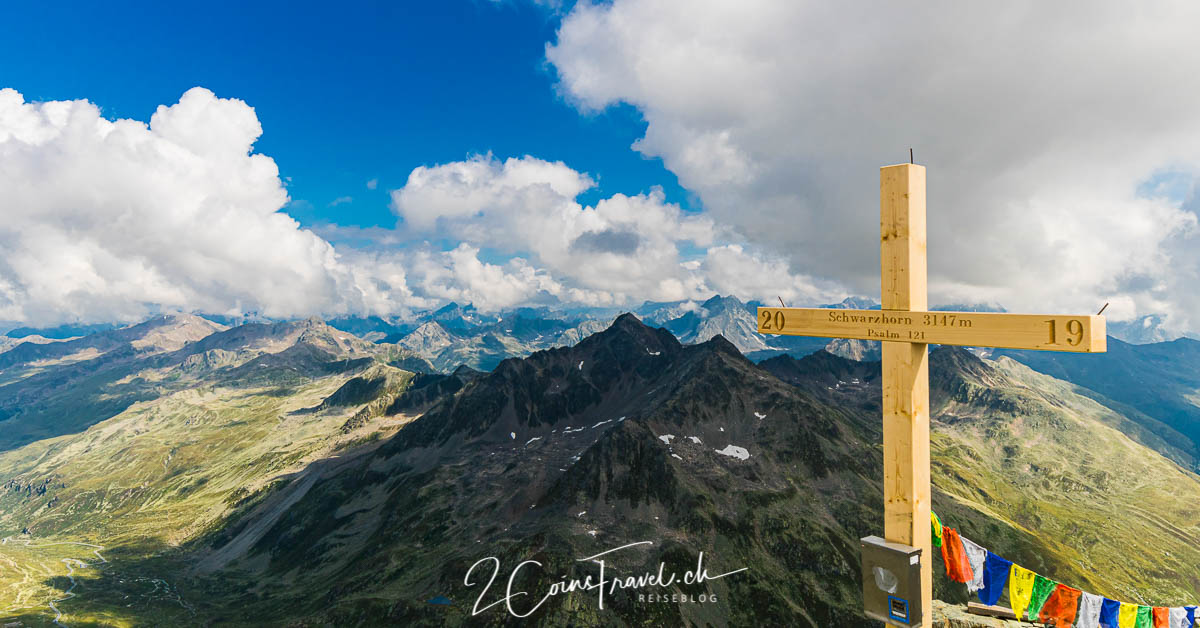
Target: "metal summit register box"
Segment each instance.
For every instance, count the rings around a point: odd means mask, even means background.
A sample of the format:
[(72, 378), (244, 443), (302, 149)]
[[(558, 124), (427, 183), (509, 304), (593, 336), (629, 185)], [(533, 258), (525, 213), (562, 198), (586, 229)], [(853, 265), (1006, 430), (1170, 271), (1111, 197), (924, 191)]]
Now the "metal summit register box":
[(921, 550), (912, 546), (889, 542), (875, 535), (860, 539), (862, 558), (862, 575), (864, 610), (867, 616), (894, 626), (916, 626), (921, 624), (923, 610), (921, 606)]

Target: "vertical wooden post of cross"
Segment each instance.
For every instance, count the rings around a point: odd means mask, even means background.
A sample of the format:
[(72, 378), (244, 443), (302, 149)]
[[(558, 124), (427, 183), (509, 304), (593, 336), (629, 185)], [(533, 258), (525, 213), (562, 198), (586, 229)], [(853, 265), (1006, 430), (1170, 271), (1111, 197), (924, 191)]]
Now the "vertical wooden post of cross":
[[(884, 341), (882, 345), (884, 504), (884, 535), (887, 540), (922, 549), (921, 569), (922, 579), (921, 604), (925, 618), (921, 625), (930, 627), (932, 612), (932, 553), (930, 517), (931, 510), (928, 367), (928, 344)], [(881, 304), (884, 311), (927, 311), (926, 192), (926, 168), (913, 164), (903, 164), (880, 168), (881, 243)]]

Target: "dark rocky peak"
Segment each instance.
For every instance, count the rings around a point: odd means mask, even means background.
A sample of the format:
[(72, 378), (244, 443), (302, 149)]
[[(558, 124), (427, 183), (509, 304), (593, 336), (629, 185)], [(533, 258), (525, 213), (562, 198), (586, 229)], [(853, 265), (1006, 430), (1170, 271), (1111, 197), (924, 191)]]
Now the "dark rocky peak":
[(373, 364), (351, 378), (318, 406), (318, 410), (324, 410), (329, 408), (350, 406), (366, 404), (384, 395), (394, 395), (417, 376), (412, 373), (383, 364)]
[(451, 375), (465, 381), (471, 381), (479, 378), (485, 375), (484, 372), (474, 369), (464, 364), (463, 364), (454, 369)]
[(989, 388), (998, 386), (1005, 377), (971, 352), (959, 347), (943, 346), (932, 351), (929, 358), (930, 384), (931, 391), (951, 392), (959, 390), (964, 386), (980, 386)]
[(619, 373), (656, 369), (660, 370), (684, 350), (683, 346), (668, 330), (648, 327), (632, 314), (626, 313), (617, 317), (609, 327), (584, 339), (573, 347), (565, 347), (536, 352), (526, 358), (510, 358), (501, 362), (488, 378), (512, 380), (542, 375), (563, 379), (573, 373), (591, 381), (593, 385), (602, 386)]
[[(799, 359), (786, 355), (777, 356), (761, 362), (758, 366), (786, 382), (797, 385), (803, 382), (826, 384), (833, 382), (875, 383), (881, 375), (881, 363), (877, 361), (862, 362), (849, 359), (821, 350)], [(931, 387), (946, 386), (953, 382), (968, 381), (975, 384), (987, 384), (994, 383), (1003, 376), (973, 353), (958, 347), (943, 346), (929, 352)]]
[(752, 364), (741, 352), (736, 346), (721, 334), (717, 334), (708, 340), (694, 346), (698, 352), (724, 355), (744, 361), (748, 364)]
[(497, 334), (519, 338), (523, 340), (531, 340), (542, 336), (560, 332), (570, 327), (570, 323), (562, 318), (557, 318), (537, 316), (535, 312), (529, 311), (524, 313), (512, 314), (507, 314), (497, 322), (487, 327), (490, 332)]
[(489, 373), (477, 370), (466, 365), (459, 365), (451, 374), (443, 376), (457, 381), (464, 385), (480, 380), (486, 377)]
[(797, 360), (793, 359), (801, 368), (815, 372), (833, 372), (837, 374), (847, 374), (867, 371), (879, 373), (879, 360), (866, 362), (853, 360), (837, 355), (825, 350), (820, 350)]
[(652, 328), (644, 324), (632, 313), (623, 313), (606, 329), (580, 342), (574, 349), (582, 355), (606, 353), (615, 358), (631, 358), (643, 355), (672, 355), (678, 353), (683, 347), (670, 332), (660, 328)]
[(993, 369), (984, 363), (982, 359), (969, 351), (960, 347), (952, 346), (941, 346), (930, 352), (930, 368), (949, 372), (957, 371), (965, 375), (986, 376), (992, 373)]
[(384, 412), (389, 415), (404, 413), (416, 413), (421, 411), (442, 399), (458, 392), (469, 384), (487, 375), (462, 364), (450, 375), (435, 373), (419, 373), (412, 379), (410, 387), (401, 394), (397, 395)]
[(783, 381), (796, 385), (807, 382), (831, 386), (836, 382), (871, 383), (878, 379), (880, 372), (880, 362), (861, 362), (847, 359), (822, 350), (799, 359), (786, 355), (780, 355), (762, 362), (758, 365)]
[(500, 442), (512, 440), (512, 434), (539, 435), (560, 425), (579, 425), (583, 422), (595, 423), (627, 413), (629, 404), (645, 404), (645, 393), (674, 372), (684, 348), (668, 331), (648, 327), (631, 314), (623, 314), (603, 331), (594, 334), (573, 347), (539, 351), (526, 358), (510, 358), (503, 361), (490, 373), (464, 382), (460, 393), (443, 399), (423, 416), (402, 431), (396, 447), (423, 446), (444, 442), (457, 435), (470, 439), (477, 438)]

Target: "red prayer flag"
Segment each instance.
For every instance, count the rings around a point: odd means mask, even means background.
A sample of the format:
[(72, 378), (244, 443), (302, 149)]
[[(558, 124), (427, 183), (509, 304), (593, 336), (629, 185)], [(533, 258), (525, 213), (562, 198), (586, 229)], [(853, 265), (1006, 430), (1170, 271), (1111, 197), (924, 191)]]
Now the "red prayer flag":
[(955, 529), (943, 526), (943, 542), (941, 548), (947, 577), (955, 582), (966, 583), (972, 581), (974, 576), (971, 566), (960, 537)]
[(1077, 610), (1081, 591), (1064, 585), (1058, 584), (1043, 606), (1038, 617), (1039, 621), (1055, 628), (1073, 628), (1077, 614)]
[(1165, 607), (1153, 607), (1152, 610), (1153, 624), (1154, 628), (1170, 628), (1169, 623), (1169, 608)]

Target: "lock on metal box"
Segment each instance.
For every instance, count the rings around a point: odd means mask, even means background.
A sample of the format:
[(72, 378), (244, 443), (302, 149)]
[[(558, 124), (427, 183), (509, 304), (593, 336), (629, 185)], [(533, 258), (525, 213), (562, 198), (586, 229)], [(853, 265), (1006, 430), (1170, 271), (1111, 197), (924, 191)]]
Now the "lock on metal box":
[(889, 542), (875, 535), (860, 539), (862, 558), (862, 574), (864, 611), (867, 616), (894, 626), (918, 626), (922, 620), (921, 595), (921, 549), (902, 544)]

